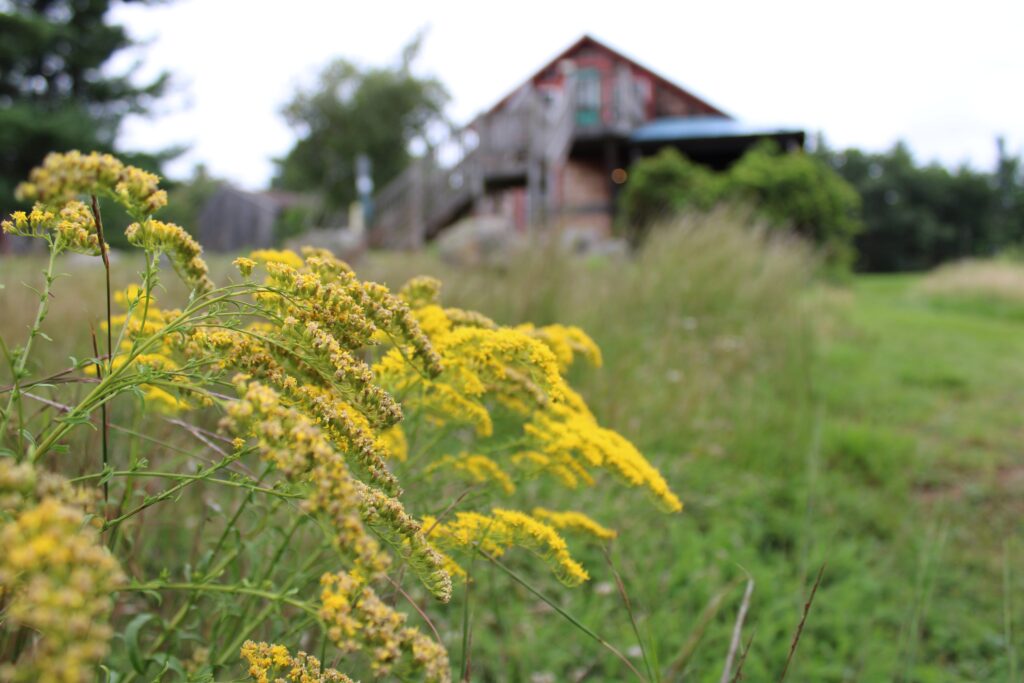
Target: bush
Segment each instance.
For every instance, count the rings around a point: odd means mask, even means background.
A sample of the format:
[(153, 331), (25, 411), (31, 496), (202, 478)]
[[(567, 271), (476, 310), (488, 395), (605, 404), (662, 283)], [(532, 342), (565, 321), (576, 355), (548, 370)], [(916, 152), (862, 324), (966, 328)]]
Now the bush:
[(657, 154), (634, 164), (629, 173), (629, 180), (620, 199), (620, 220), (625, 225), (630, 242), (636, 247), (643, 240), (652, 225), (664, 219), (671, 219), (674, 215), (689, 209), (703, 211), (711, 209), (720, 199), (722, 182), (712, 171), (689, 160), (673, 148), (665, 148)]
[(860, 229), (860, 199), (855, 189), (825, 164), (814, 157), (801, 152), (781, 154), (775, 144), (762, 144), (747, 152), (725, 175), (726, 181), (723, 195), (727, 200), (751, 202), (759, 214), (779, 226), (787, 226), (824, 249), (827, 260), (833, 265), (852, 266), (854, 256), (853, 240)]
[(822, 248), (830, 265), (844, 269), (853, 263), (852, 241), (860, 228), (860, 200), (855, 190), (819, 159), (802, 153), (780, 153), (776, 145), (767, 142), (752, 149), (727, 171), (717, 174), (688, 160), (675, 150), (668, 148), (649, 158), (638, 161), (631, 169), (628, 183), (621, 197), (620, 223), (626, 228), (634, 243), (641, 241), (655, 221), (685, 209), (706, 210), (718, 202), (750, 204), (758, 215), (779, 228), (792, 229)]

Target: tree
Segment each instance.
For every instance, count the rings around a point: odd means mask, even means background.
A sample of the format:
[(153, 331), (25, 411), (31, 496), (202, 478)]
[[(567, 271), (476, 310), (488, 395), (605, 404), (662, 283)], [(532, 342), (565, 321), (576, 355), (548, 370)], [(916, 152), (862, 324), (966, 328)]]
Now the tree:
[(449, 98), (447, 91), (437, 79), (414, 76), (411, 67), (422, 43), (419, 36), (404, 48), (396, 66), (363, 68), (342, 58), (334, 61), (322, 71), (315, 89), (299, 91), (283, 111), (288, 122), (300, 135), (298, 142), (284, 158), (279, 160), (274, 186), (284, 189), (319, 192), (327, 211), (341, 210), (356, 198), (355, 159), (362, 153), (372, 160), (374, 186), (380, 188), (401, 173), (410, 160), (409, 143), (418, 138), (425, 141), (429, 126), (444, 121), (443, 109)]
[(853, 246), (854, 237), (861, 229), (861, 199), (853, 187), (825, 163), (811, 155), (802, 152), (782, 153), (774, 143), (764, 142), (750, 150), (726, 172), (723, 196), (731, 200), (750, 203), (757, 212), (773, 224), (788, 227), (823, 248), (825, 256), (831, 265), (847, 268), (853, 265), (855, 254)]
[(897, 271), (925, 269), (948, 260), (973, 256), (988, 256), (1008, 247), (1019, 246), (1024, 238), (1024, 180), (1020, 174), (1018, 160), (1001, 152), (995, 173), (984, 173), (965, 167), (950, 170), (938, 164), (917, 165), (906, 145), (899, 143), (886, 153), (867, 153), (857, 150), (834, 151), (820, 144), (817, 154), (854, 186), (862, 197), (865, 228), (856, 238), (858, 269), (872, 271)]
[[(145, 114), (169, 84), (167, 73), (144, 85), (135, 84), (134, 69), (122, 74), (111, 74), (105, 69), (111, 57), (134, 44), (123, 27), (109, 23), (107, 14), (114, 0), (0, 0), (0, 125), (0, 208), (6, 212), (16, 206), (12, 190), (49, 151), (112, 151), (121, 123), (128, 114)], [(173, 152), (155, 155), (124, 154), (120, 156), (154, 171)]]

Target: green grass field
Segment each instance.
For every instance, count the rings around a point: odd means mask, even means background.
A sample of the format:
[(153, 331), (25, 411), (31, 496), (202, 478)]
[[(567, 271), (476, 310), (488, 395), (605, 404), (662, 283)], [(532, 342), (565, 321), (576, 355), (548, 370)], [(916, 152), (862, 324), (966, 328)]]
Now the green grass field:
[[(588, 330), (605, 351), (605, 368), (575, 370), (573, 378), (601, 420), (633, 440), (664, 473), (687, 506), (681, 515), (665, 517), (635, 491), (568, 492), (554, 487), (528, 490), (529, 497), (576, 507), (620, 531), (607, 560), (598, 548), (573, 548), (594, 578), (569, 592), (524, 561), (513, 565), (575, 617), (612, 643), (655, 680), (719, 681), (747, 581), (754, 584), (741, 642), (753, 639), (742, 669), (745, 680), (778, 680), (817, 572), (825, 570), (786, 680), (795, 681), (1020, 681), (1024, 602), (1020, 516), (1024, 505), (1024, 317), (923, 288), (920, 276), (858, 277), (840, 287), (815, 280), (813, 259), (799, 247), (737, 230), (697, 225), (662, 236), (634, 261), (568, 261), (551, 254), (534, 254), (499, 271), (448, 267), (431, 256), (372, 255), (357, 271), (396, 286), (409, 274), (426, 273), (442, 277), (446, 303), (480, 310), (501, 322), (574, 323)], [(619, 681), (632, 676), (616, 659), (545, 604), (492, 568), (478, 565), (467, 611), (461, 591), (449, 607), (431, 611), (456, 666), (463, 660), (463, 615), (471, 630), (469, 653), (473, 681)], [(38, 370), (61, 369), (68, 354), (88, 356), (88, 322), (100, 318), (99, 272), (58, 285), (47, 358)], [(0, 260), (0, 335), (15, 340), (32, 314), (20, 281), (30, 279), (38, 262)], [(622, 576), (636, 615), (642, 648), (617, 590), (611, 566)]]

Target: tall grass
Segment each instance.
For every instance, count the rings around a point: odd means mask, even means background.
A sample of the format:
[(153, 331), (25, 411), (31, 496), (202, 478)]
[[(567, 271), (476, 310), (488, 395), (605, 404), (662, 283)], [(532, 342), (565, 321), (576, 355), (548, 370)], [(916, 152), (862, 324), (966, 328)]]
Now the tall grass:
[[(745, 567), (755, 573), (770, 611), (752, 615), (759, 634), (743, 670), (753, 681), (782, 669), (799, 612), (784, 609), (789, 603), (799, 608), (822, 558), (811, 557), (802, 538), (805, 498), (803, 475), (813, 424), (812, 385), (813, 339), (808, 292), (819, 263), (806, 245), (760, 228), (741, 212), (723, 210), (707, 215), (685, 216), (659, 228), (635, 258), (573, 258), (551, 250), (523, 254), (502, 271), (446, 266), (427, 254), (410, 259), (381, 254), (363, 267), (367, 275), (390, 283), (402, 281), (410, 271), (428, 272), (444, 280), (446, 296), (456, 305), (487, 311), (502, 322), (559, 320), (584, 327), (605, 351), (605, 371), (573, 378), (602, 420), (628, 431), (685, 499), (683, 516), (661, 521), (616, 498), (595, 501), (623, 531), (614, 554), (638, 613), (639, 625), (664, 672), (691, 641), (694, 649), (675, 671), (698, 680), (718, 679), (729, 645), (732, 623), (741, 599)], [(479, 666), (494, 674), (489, 680), (524, 680), (492, 668), (490, 662), (518, 661), (517, 675), (552, 673), (555, 680), (616, 680), (620, 673), (573, 644), (559, 643), (565, 654), (529, 645), (563, 637), (543, 622), (517, 634), (527, 642), (513, 643), (501, 624), (475, 636)], [(618, 643), (635, 640), (617, 613), (613, 590), (572, 597), (572, 607), (586, 619), (619, 625)], [(787, 555), (765, 567), (763, 554), (774, 555), (773, 545)], [(507, 621), (526, 622), (526, 615), (506, 616)], [(610, 575), (594, 585), (600, 589), (613, 581)]]

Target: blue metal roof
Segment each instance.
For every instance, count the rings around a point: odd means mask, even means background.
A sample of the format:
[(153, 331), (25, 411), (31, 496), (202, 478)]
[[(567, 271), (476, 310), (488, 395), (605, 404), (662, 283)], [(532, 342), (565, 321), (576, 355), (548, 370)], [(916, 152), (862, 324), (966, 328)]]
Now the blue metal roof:
[(692, 117), (669, 117), (656, 119), (635, 129), (629, 138), (633, 142), (665, 142), (669, 141), (779, 135), (803, 133), (800, 129), (792, 127), (756, 125), (725, 117), (713, 116), (694, 116)]

